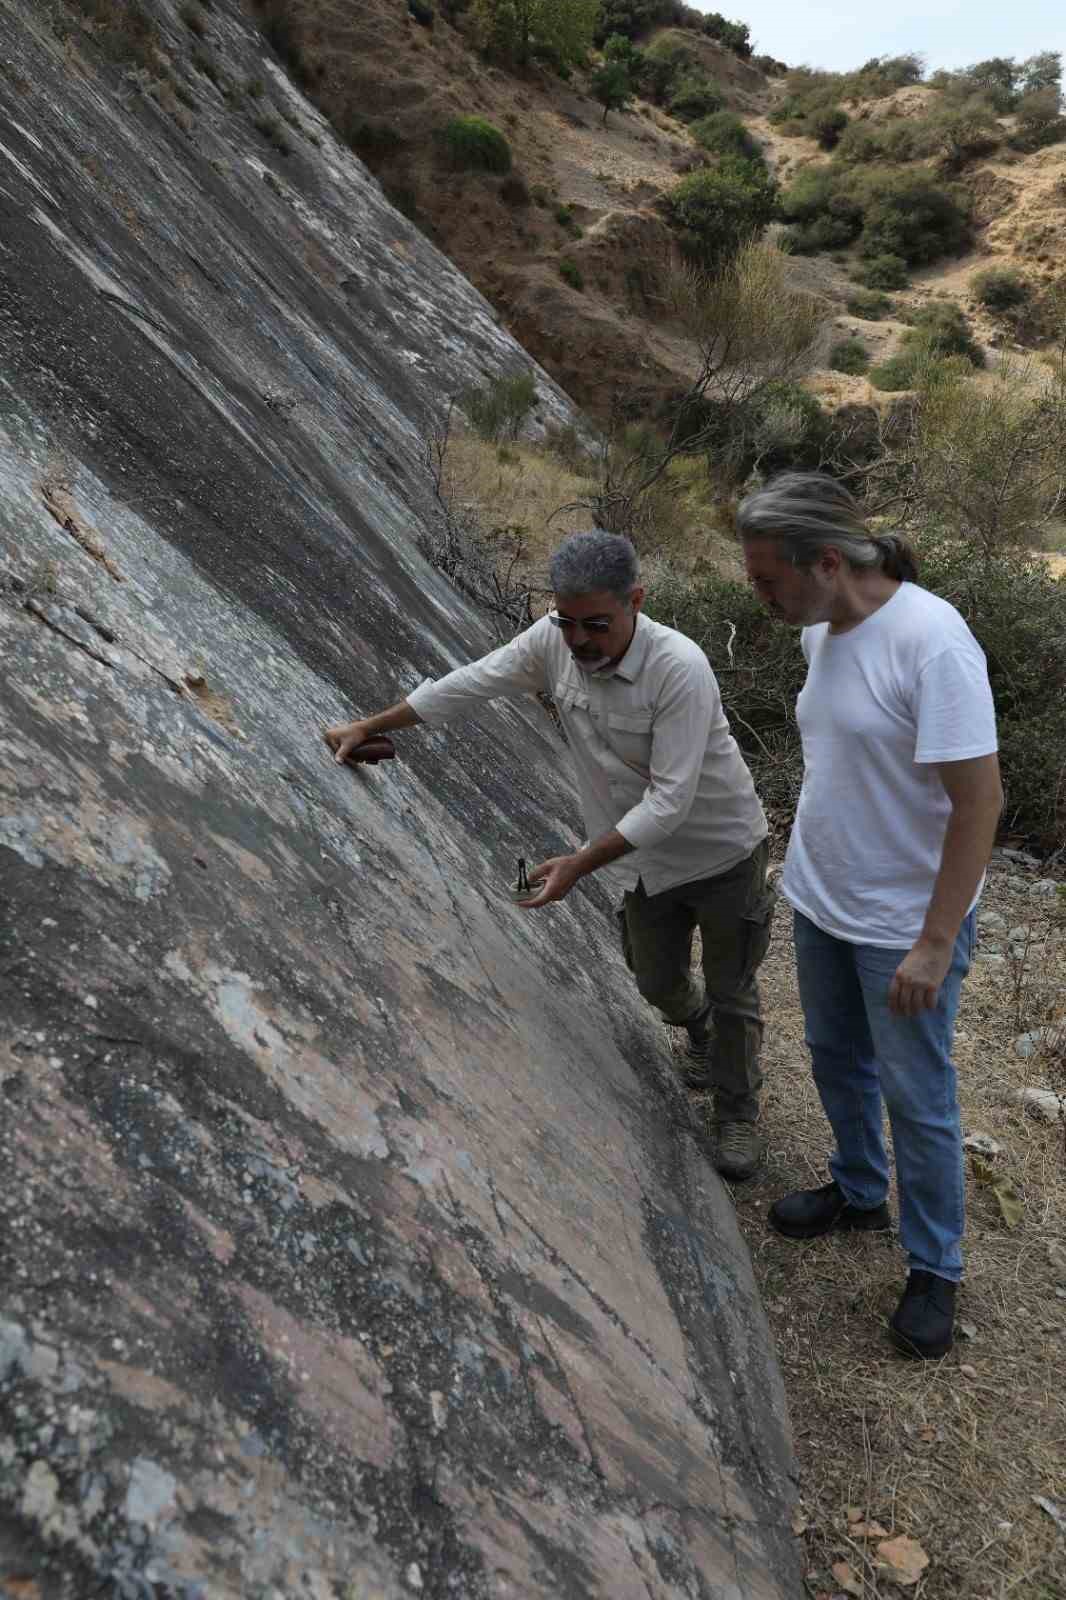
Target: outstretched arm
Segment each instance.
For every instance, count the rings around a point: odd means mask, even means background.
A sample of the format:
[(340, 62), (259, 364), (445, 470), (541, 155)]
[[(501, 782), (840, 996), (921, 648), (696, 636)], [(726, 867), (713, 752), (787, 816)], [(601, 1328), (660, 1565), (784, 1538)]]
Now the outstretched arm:
[(344, 763), (351, 751), (373, 736), (417, 725), (422, 720), (405, 699), (387, 710), (365, 719), (327, 728), (324, 734), (326, 742), (335, 752), (335, 762)]
[(336, 753), (336, 761), (343, 762), (351, 751), (368, 738), (424, 723), (438, 725), (473, 709), (477, 704), (499, 697), (513, 697), (545, 687), (545, 650), (552, 632), (550, 623), (544, 618), (511, 641), (473, 664), (457, 669), (436, 682), (427, 679), (404, 700), (373, 716), (323, 730), (326, 742)]

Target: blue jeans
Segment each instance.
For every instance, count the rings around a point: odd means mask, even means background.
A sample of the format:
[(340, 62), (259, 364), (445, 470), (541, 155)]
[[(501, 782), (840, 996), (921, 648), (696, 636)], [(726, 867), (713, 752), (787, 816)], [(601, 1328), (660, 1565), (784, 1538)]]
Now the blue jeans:
[(957, 1282), (962, 1272), (961, 1242), (965, 1218), (961, 1126), (951, 1048), (962, 983), (971, 963), (975, 925), (973, 913), (963, 921), (936, 1008), (911, 1019), (888, 1011), (888, 986), (907, 950), (852, 944), (830, 936), (796, 911), (795, 944), (800, 994), (816, 1086), (837, 1141), (829, 1170), (849, 1203), (861, 1209), (875, 1208), (887, 1198), (889, 1169), (882, 1129), (882, 1099), (888, 1111), (896, 1161), (900, 1207), (900, 1236), (911, 1266)]

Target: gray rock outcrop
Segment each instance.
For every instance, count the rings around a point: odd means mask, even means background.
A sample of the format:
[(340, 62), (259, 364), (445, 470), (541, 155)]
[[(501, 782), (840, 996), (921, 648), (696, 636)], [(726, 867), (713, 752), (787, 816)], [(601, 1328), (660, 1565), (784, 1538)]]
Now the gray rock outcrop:
[[(323, 725), (388, 702), (494, 642), (486, 624), (418, 553), (437, 512), (421, 459), (421, 433), (458, 386), (526, 363), (484, 302), (400, 215), (277, 71), (237, 4), (215, 0), (209, 25), (229, 78), (262, 75), (305, 132), (283, 158), (205, 77), (190, 130), (101, 48), (101, 27), (55, 32), (48, 7), (5, 0), (0, 89), (0, 964), (0, 1572), (51, 1596), (364, 1600), (404, 1595), (781, 1600), (801, 1587), (788, 1522), (793, 1464), (780, 1377), (729, 1200), (664, 1084), (658, 1040), (615, 951), (610, 907), (596, 886), (540, 917), (518, 913), (500, 894), (516, 859), (568, 847), (579, 827), (563, 748), (539, 706), (495, 709), (461, 728), (403, 738), (400, 761), (369, 771), (338, 770), (320, 739)], [(145, 7), (176, 82), (191, 46), (174, 6)], [(570, 418), (567, 399), (538, 371), (540, 423)]]

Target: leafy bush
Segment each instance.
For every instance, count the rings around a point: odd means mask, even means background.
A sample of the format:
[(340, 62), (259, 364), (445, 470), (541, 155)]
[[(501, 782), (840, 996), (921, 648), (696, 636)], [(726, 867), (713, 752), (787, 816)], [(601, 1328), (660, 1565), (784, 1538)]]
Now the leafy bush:
[(877, 321), (890, 314), (894, 308), (893, 302), (889, 296), (879, 292), (856, 289), (847, 299), (846, 308), (849, 313), (864, 320)]
[(985, 651), (996, 707), (1006, 799), (1003, 824), (1009, 831), (1022, 833), (1052, 851), (1066, 842), (1066, 583), (1053, 580), (1045, 563), (1025, 552), (1001, 552), (994, 560), (976, 561), (973, 546), (963, 541), (928, 539), (920, 544), (921, 582), (957, 607)]
[(764, 161), (760, 146), (739, 117), (727, 110), (720, 110), (695, 122), (690, 129), (691, 135), (700, 146), (711, 153), (722, 155), (731, 154), (747, 160)]
[(700, 26), (702, 32), (722, 44), (740, 57), (745, 59), (751, 56), (750, 30), (747, 24), (728, 20), (719, 13), (712, 12), (703, 16)]
[(870, 364), (868, 352), (862, 341), (855, 337), (850, 337), (837, 343), (832, 349), (829, 364), (831, 369), (848, 375), (863, 375), (868, 369)]
[(779, 209), (782, 219), (794, 225), (788, 235), (788, 243), (794, 253), (805, 254), (850, 244), (858, 235), (863, 223), (862, 208), (841, 181), (842, 175), (830, 165), (805, 168), (781, 196)]
[(453, 166), (462, 170), (482, 170), (503, 174), (509, 172), (512, 160), (510, 147), (503, 133), (485, 118), (471, 115), (453, 118), (442, 129), (442, 139), (448, 158)]
[(1001, 140), (1002, 132), (997, 121), (994, 108), (984, 96), (975, 96), (962, 102), (949, 104), (933, 112), (926, 120), (929, 146), (940, 155), (946, 169), (958, 169), (971, 159), (990, 152)]
[(867, 289), (882, 290), (907, 288), (909, 281), (906, 264), (900, 256), (891, 253), (875, 256), (864, 263), (859, 272), (859, 280)]
[(850, 122), (841, 134), (836, 149), (836, 161), (851, 165), (886, 163), (904, 163), (931, 153), (931, 144), (925, 119), (913, 117), (897, 117), (877, 121), (867, 120)]
[(578, 263), (570, 256), (560, 257), (558, 264), (559, 273), (566, 283), (578, 291), (583, 291), (585, 284), (584, 276)]
[(753, 408), (753, 424), (750, 429), (748, 473), (756, 468), (765, 475), (787, 470), (812, 470), (820, 466), (822, 454), (831, 426), (829, 418), (815, 397), (798, 382), (777, 379), (766, 386)]
[(459, 404), (475, 432), (488, 441), (516, 438), (536, 403), (536, 387), (532, 372), (526, 371), (502, 375), (480, 387), (467, 389), (459, 396)]
[(677, 230), (683, 250), (693, 261), (711, 267), (731, 255), (748, 239), (760, 233), (774, 216), (777, 202), (777, 185), (763, 164), (726, 155), (715, 168), (696, 171), (683, 178), (665, 198), (664, 208), (671, 225)]
[(1018, 129), (1012, 143), (1023, 150), (1034, 150), (1066, 139), (1066, 118), (1062, 114), (1062, 99), (1057, 85), (1053, 88), (1039, 89), (1025, 95), (1019, 100), (1016, 110)]
[(940, 301), (927, 306), (915, 314), (913, 325), (903, 337), (903, 346), (908, 349), (921, 345), (933, 356), (962, 356), (974, 367), (984, 366), (984, 353), (974, 341), (967, 317), (958, 304), (951, 301)]
[(824, 150), (834, 149), (849, 121), (846, 111), (836, 105), (817, 110), (808, 120), (810, 131)]
[(695, 122), (720, 110), (723, 102), (719, 91), (709, 78), (704, 75), (691, 75), (680, 80), (669, 99), (669, 111), (683, 122)]
[(796, 630), (776, 624), (747, 585), (709, 571), (693, 580), (666, 565), (648, 571), (644, 610), (655, 620), (685, 633), (704, 649), (718, 678), (723, 704), (732, 730), (751, 769), (761, 798), (776, 821), (787, 826), (792, 816), (802, 780), (802, 761), (793, 709), (807, 671)]
[(1024, 303), (1030, 294), (1030, 284), (1014, 269), (990, 267), (976, 272), (970, 277), (970, 289), (979, 303), (992, 310), (1001, 311), (1012, 309)]
[(900, 392), (915, 387), (919, 377), (920, 365), (918, 352), (900, 352), (874, 367), (869, 373), (869, 380), (872, 386), (881, 392)]
[(862, 174), (854, 196), (862, 204), (864, 220), (860, 251), (868, 260), (891, 253), (911, 265), (928, 263), (944, 255), (961, 252), (968, 239), (968, 218), (955, 194), (935, 184), (926, 173), (882, 168)]
[[(388, 123), (360, 118), (342, 120), (340, 131), (355, 152), (372, 167), (385, 162), (403, 147), (404, 141), (399, 132)], [(249, 95), (253, 95), (253, 86), (256, 86), (256, 98), (263, 92), (260, 80), (252, 80), (247, 89)]]
[(649, 97), (661, 104), (665, 104), (683, 77), (700, 73), (699, 62), (691, 47), (679, 35), (667, 33), (659, 36), (643, 53), (641, 72), (641, 83)]

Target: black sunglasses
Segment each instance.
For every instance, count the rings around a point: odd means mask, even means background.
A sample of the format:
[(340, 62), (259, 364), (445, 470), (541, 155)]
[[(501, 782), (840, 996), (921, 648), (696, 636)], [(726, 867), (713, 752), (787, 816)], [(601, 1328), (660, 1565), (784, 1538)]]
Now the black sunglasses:
[(550, 609), (547, 614), (549, 619), (555, 627), (562, 629), (571, 628), (579, 625), (590, 634), (607, 632), (610, 628), (614, 619), (608, 618), (574, 619), (561, 614), (556, 609)]

